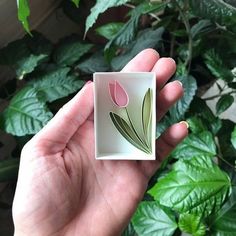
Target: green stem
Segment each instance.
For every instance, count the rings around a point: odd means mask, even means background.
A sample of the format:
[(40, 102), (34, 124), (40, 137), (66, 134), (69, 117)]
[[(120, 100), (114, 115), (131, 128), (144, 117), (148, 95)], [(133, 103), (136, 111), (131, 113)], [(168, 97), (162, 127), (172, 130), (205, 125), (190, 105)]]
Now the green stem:
[(185, 24), (186, 31), (188, 35), (188, 48), (189, 54), (188, 52), (188, 57), (185, 62), (185, 63), (186, 68), (188, 64), (188, 73), (190, 72), (192, 59), (193, 51), (193, 41), (192, 37), (191, 30), (189, 22), (182, 9), (176, 0), (174, 0), (175, 3), (183, 20), (184, 26)]
[(212, 96), (205, 98), (202, 99), (206, 100), (212, 100), (212, 99), (220, 97), (224, 95), (228, 95), (236, 93), (236, 91), (232, 91), (228, 93), (222, 93)]
[(148, 148), (147, 144), (142, 140), (142, 137), (141, 139), (135, 128), (129, 115), (127, 107), (125, 107), (125, 112), (126, 110), (127, 117), (131, 126), (131, 127), (133, 130), (135, 134), (139, 140), (145, 147), (146, 148)]

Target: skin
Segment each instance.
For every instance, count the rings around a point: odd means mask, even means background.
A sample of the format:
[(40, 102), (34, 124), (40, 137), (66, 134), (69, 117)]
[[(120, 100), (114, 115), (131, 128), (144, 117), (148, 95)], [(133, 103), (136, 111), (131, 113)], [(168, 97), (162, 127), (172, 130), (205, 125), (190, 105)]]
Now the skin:
[[(58, 112), (50, 122), (26, 144), (22, 151), (18, 181), (13, 206), (13, 216), (16, 236), (26, 235), (43, 236), (64, 235), (109, 236), (120, 235), (130, 220), (145, 192), (149, 180), (158, 168), (165, 157), (172, 151), (174, 147), (186, 137), (188, 132), (186, 123), (182, 122), (168, 128), (156, 142), (157, 150), (155, 161), (107, 161), (95, 160), (94, 155), (93, 91), (93, 82), (86, 84), (82, 90)], [(140, 53), (127, 64), (123, 70), (127, 72), (154, 71), (157, 76), (157, 120), (161, 119), (168, 110), (183, 94), (183, 88), (178, 81), (167, 83), (168, 79), (174, 74), (176, 67), (174, 60), (170, 58), (159, 58), (159, 54), (154, 49), (146, 49)]]

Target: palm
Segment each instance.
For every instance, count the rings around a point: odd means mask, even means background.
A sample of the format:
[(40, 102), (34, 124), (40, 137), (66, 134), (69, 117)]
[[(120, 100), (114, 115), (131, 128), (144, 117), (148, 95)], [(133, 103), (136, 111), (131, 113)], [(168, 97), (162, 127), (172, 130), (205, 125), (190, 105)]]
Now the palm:
[[(55, 117), (48, 125), (28, 143), (22, 153), (22, 157), (16, 194), (14, 201), (13, 213), (14, 221), (18, 235), (118, 235), (127, 224), (143, 196), (149, 179), (159, 165), (160, 159), (155, 162), (149, 161), (97, 161), (94, 157), (94, 135), (93, 120), (89, 118), (93, 109), (93, 105), (86, 104), (92, 100), (92, 85), (87, 85), (83, 95), (78, 98), (74, 98), (63, 111)], [(159, 159), (164, 158), (176, 144), (186, 136), (186, 128), (183, 124), (168, 130), (159, 140)], [(74, 119), (78, 112), (75, 106), (76, 102), (81, 109), (85, 105), (91, 108), (84, 111), (83, 119), (78, 121)], [(182, 90), (175, 83), (175, 91), (179, 91), (173, 99), (172, 103), (182, 94)], [(177, 130), (179, 134), (177, 138), (173, 136), (172, 142), (167, 140)], [(70, 124), (70, 130), (68, 130), (68, 120)], [(133, 66), (135, 70), (136, 65), (132, 61)], [(170, 76), (166, 75), (165, 81)], [(171, 104), (167, 104), (167, 109)]]

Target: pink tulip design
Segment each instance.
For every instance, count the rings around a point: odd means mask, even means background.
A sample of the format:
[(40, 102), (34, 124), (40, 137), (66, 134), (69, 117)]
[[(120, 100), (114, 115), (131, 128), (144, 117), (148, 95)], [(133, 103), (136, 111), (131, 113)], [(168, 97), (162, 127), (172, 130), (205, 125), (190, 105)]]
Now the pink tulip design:
[(112, 100), (115, 105), (122, 108), (127, 106), (129, 102), (129, 98), (127, 92), (125, 90), (118, 81), (117, 82), (116, 80), (109, 83), (109, 92)]

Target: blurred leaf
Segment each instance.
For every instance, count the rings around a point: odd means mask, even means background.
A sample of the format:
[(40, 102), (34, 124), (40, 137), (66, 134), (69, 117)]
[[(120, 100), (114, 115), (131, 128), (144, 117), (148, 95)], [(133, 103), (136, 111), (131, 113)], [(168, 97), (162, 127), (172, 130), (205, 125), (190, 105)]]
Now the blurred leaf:
[(111, 47), (111, 45), (125, 46), (126, 45), (133, 40), (137, 31), (139, 19), (142, 14), (146, 14), (154, 11), (157, 12), (164, 9), (166, 7), (167, 3), (156, 3), (144, 2), (134, 8), (130, 13), (130, 18), (117, 33), (117, 34), (112, 37), (105, 47), (105, 51), (106, 50)]
[(129, 224), (123, 232), (121, 236), (137, 236), (137, 235), (132, 224), (133, 223), (129, 223)]
[(180, 159), (173, 166), (173, 170), (159, 181), (149, 192), (153, 197), (163, 205), (171, 208), (180, 213), (190, 213), (201, 216), (207, 216), (219, 210), (222, 204), (228, 195), (231, 185), (229, 176), (225, 172), (221, 171), (219, 167), (212, 162), (211, 158), (203, 156), (193, 157), (185, 160)]
[(232, 189), (232, 193), (230, 197), (220, 210), (214, 217), (211, 222), (212, 226), (211, 227), (211, 235), (214, 236), (235, 236), (236, 228), (235, 220), (236, 216), (236, 189), (234, 186)]
[(236, 124), (233, 131), (231, 134), (231, 142), (234, 148), (236, 149)]
[(193, 115), (199, 114), (198, 115), (201, 119), (206, 125), (209, 131), (210, 130), (213, 134), (217, 134), (217, 133), (220, 129), (222, 125), (222, 123), (221, 119), (220, 119), (214, 115), (210, 108), (209, 108), (204, 100), (198, 97), (195, 97), (192, 102), (190, 106), (189, 112)]
[(30, 14), (30, 10), (28, 2), (28, 0), (17, 0), (18, 16), (19, 22), (20, 20), (25, 30), (30, 34), (31, 34), (30, 31), (29, 27), (28, 18)]
[(222, 95), (218, 101), (217, 100), (216, 107), (216, 111), (217, 115), (218, 115), (225, 111), (232, 105), (234, 101), (234, 97), (232, 95), (226, 94), (227, 95)]
[(227, 84), (229, 85), (228, 86), (231, 88), (236, 89), (236, 82), (231, 82)]
[(0, 64), (8, 65), (14, 68), (16, 72), (18, 79), (23, 79), (25, 74), (31, 73), (37, 66), (43, 62), (48, 59), (49, 55), (51, 52), (51, 43), (41, 35), (37, 33), (33, 39), (27, 36), (22, 39), (14, 41), (10, 43), (5, 47), (0, 50)]
[(119, 30), (123, 27), (124, 23), (122, 22), (112, 22), (101, 26), (96, 29), (97, 34), (99, 34), (99, 35), (104, 37), (109, 40), (111, 40), (114, 35), (116, 35)]
[(78, 9), (80, 1), (80, 0), (71, 0), (75, 5)]
[(184, 141), (179, 144), (172, 153), (173, 158), (181, 159), (189, 159), (194, 158), (197, 156), (201, 156), (214, 157), (216, 154), (216, 146), (214, 141), (213, 136), (210, 132), (206, 131), (204, 131), (204, 132), (196, 134), (192, 134), (188, 135), (188, 137), (184, 139)]
[(89, 29), (93, 26), (97, 19), (99, 15), (100, 14), (106, 11), (108, 8), (115, 7), (125, 4), (129, 0), (105, 0), (107, 1), (101, 0), (96, 0), (96, 2), (95, 6), (91, 8), (90, 13), (86, 20), (86, 24), (85, 35)]
[(217, 79), (221, 79), (226, 81), (228, 82), (232, 81), (234, 77), (230, 69), (225, 66), (220, 56), (214, 49), (209, 49), (211, 50), (206, 51), (204, 55), (206, 65), (211, 72)]
[(2, 115), (0, 121), (0, 127), (8, 133), (17, 136), (23, 136), (29, 134), (34, 134), (38, 132), (52, 117), (52, 113), (48, 109), (43, 101), (39, 99), (37, 92), (34, 88), (28, 86), (24, 88), (15, 95), (11, 100), (9, 106), (5, 110)]
[(122, 54), (114, 58), (111, 62), (112, 67), (114, 71), (119, 71), (136, 55), (144, 49), (149, 48), (155, 48), (158, 46), (162, 39), (162, 35), (164, 31), (164, 28), (159, 28), (155, 30), (149, 29), (147, 29), (142, 31), (138, 34), (137, 38), (133, 43), (129, 45), (126, 51)]
[(169, 236), (173, 235), (173, 234), (177, 227), (176, 221), (173, 212), (172, 212), (167, 208), (153, 201), (146, 201), (140, 203), (137, 210), (132, 219), (132, 222), (135, 229), (138, 234), (138, 235), (147, 236)]
[(206, 227), (201, 221), (201, 217), (195, 215), (189, 214), (181, 214), (179, 219), (179, 223), (178, 224), (181, 231), (192, 235), (193, 236), (205, 236), (206, 234)]
[(189, 2), (191, 7), (191, 9), (196, 15), (221, 23), (231, 23), (231, 24), (236, 22), (235, 20), (236, 14), (236, 9), (231, 5), (227, 3), (222, 0), (210, 0), (212, 1), (206, 0), (197, 0), (199, 1), (194, 0), (190, 0)]
[(110, 68), (109, 64), (105, 61), (104, 56), (102, 51), (99, 51), (97, 52), (89, 57), (90, 58), (86, 59), (80, 63), (76, 66), (76, 69), (78, 69), (86, 73), (91, 74), (89, 73), (100, 72), (105, 72), (109, 70)]
[(198, 21), (196, 24), (191, 27), (191, 34), (193, 39), (205, 33), (207, 33), (215, 29), (215, 27), (213, 23), (211, 21), (203, 19), (203, 20)]
[(195, 115), (196, 116), (191, 117), (186, 120), (189, 125), (189, 129), (190, 129), (192, 133), (197, 134), (207, 130), (207, 128), (205, 124), (203, 122), (201, 118)]
[(43, 75), (42, 75), (35, 80), (30, 83), (35, 90), (39, 94), (37, 95), (42, 96), (42, 100), (49, 102), (55, 101), (56, 100), (60, 98), (68, 96), (68, 95), (77, 91), (84, 85), (84, 81), (79, 80), (72, 76), (68, 76), (68, 72), (70, 71), (70, 68), (59, 68), (50, 72), (48, 72)]
[(184, 90), (184, 94), (182, 98), (170, 109), (170, 113), (171, 119), (177, 122), (181, 119), (182, 119), (189, 106), (191, 102), (192, 101), (197, 89), (197, 86), (195, 78), (189, 75), (185, 75), (181, 76), (177, 76), (173, 79), (176, 80), (177, 80), (181, 82)]
[(16, 180), (18, 173), (19, 163), (19, 159), (8, 159), (0, 161), (0, 182), (10, 181), (12, 180)]
[(63, 39), (61, 42), (60, 42), (53, 55), (53, 58), (56, 63), (60, 65), (67, 66), (73, 65), (76, 62), (85, 54), (91, 49), (93, 45), (92, 44), (88, 44), (82, 43), (78, 40), (72, 37), (71, 37)]

